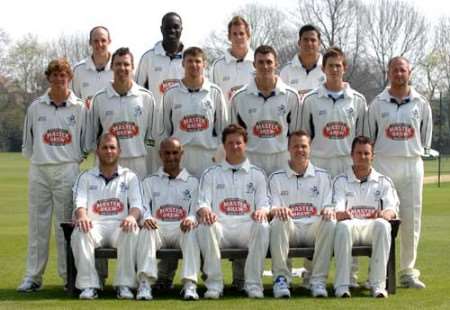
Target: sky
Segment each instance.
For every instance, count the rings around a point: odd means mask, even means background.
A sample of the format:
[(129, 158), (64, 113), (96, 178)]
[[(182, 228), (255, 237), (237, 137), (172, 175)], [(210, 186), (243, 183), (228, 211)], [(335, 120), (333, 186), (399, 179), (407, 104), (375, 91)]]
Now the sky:
[[(187, 46), (202, 45), (209, 33), (214, 30), (224, 30), (232, 12), (249, 3), (257, 3), (276, 6), (281, 9), (292, 11), (296, 9), (298, 4), (297, 0), (210, 0), (190, 1), (186, 0), (154, 1), (142, 1), (130, 0), (126, 1), (108, 0), (80, 0), (72, 2), (62, 0), (58, 1), (52, 0), (14, 0), (4, 2), (0, 11), (0, 28), (7, 32), (13, 40), (18, 39), (25, 34), (30, 33), (37, 35), (40, 40), (46, 41), (57, 38), (60, 34), (87, 33), (93, 26), (103, 25), (110, 29), (112, 40), (112, 50), (122, 46), (130, 47), (136, 57), (140, 57), (145, 51), (153, 47), (156, 41), (161, 39), (160, 29), (161, 17), (169, 11), (174, 11), (180, 14), (183, 19), (183, 31), (182, 40)], [(433, 22), (444, 12), (450, 15), (450, 2), (439, 0), (405, 0), (411, 3)], [(373, 0), (364, 0), (368, 2)]]

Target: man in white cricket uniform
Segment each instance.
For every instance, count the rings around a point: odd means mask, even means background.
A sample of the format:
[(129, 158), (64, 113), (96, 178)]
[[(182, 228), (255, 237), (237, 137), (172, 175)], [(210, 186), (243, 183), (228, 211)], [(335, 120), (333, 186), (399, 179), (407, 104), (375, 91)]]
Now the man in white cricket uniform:
[(173, 136), (180, 140), (184, 148), (184, 156), (182, 166), (195, 176), (200, 176), (202, 172), (213, 164), (213, 157), (220, 143), (220, 134), (228, 122), (228, 108), (222, 92), (218, 86), (208, 81), (204, 76), (204, 71), (206, 64), (206, 55), (199, 47), (191, 47), (184, 51), (183, 60), (183, 66), (185, 70), (185, 75), (179, 84), (173, 86), (164, 94), (163, 101), (163, 130), (165, 136)]
[(74, 213), (74, 219), (76, 227), (72, 234), (71, 243), (77, 271), (76, 287), (81, 290), (80, 299), (97, 299), (97, 291), (100, 287), (100, 282), (95, 266), (95, 248), (105, 246), (117, 248), (117, 265), (114, 285), (117, 289), (117, 298), (122, 299), (130, 299), (134, 297), (130, 289), (136, 287), (135, 260), (139, 229), (137, 222), (143, 210), (141, 191), (138, 177), (131, 170), (118, 165), (120, 150), (119, 138), (111, 133), (105, 133), (100, 137), (96, 152), (99, 164), (95, 167), (80, 174), (75, 183), (73, 191), (75, 208)]
[(245, 154), (247, 135), (246, 131), (240, 126), (233, 124), (226, 127), (222, 134), (222, 140), (226, 154), (225, 161), (206, 170), (200, 180), (198, 209), (197, 213), (200, 224), (198, 228), (198, 239), (204, 262), (203, 271), (206, 275), (205, 285), (207, 289), (204, 298), (217, 299), (223, 294), (223, 275), (221, 269), (221, 256), (220, 249), (232, 247), (248, 248), (248, 254), (245, 265), (245, 290), (250, 298), (263, 298), (262, 274), (269, 243), (269, 225), (267, 221), (267, 216), (270, 208), (267, 193), (267, 185), (264, 171), (250, 163)]
[(156, 282), (158, 274), (156, 251), (162, 248), (181, 248), (183, 255), (182, 280), (184, 287), (184, 300), (195, 300), (199, 298), (196, 291), (197, 275), (200, 269), (200, 252), (197, 241), (195, 228), (196, 222), (195, 213), (198, 189), (198, 180), (185, 169), (181, 168), (181, 161), (183, 154), (183, 147), (178, 139), (171, 137), (161, 141), (160, 154), (163, 165), (156, 173), (144, 179), (143, 184), (144, 199), (146, 211), (144, 215), (144, 226), (140, 233), (137, 251), (137, 268), (139, 284), (137, 299), (143, 299), (148, 300), (153, 298), (150, 285)]
[(79, 172), (79, 165), (86, 150), (84, 129), (85, 121), (85, 112), (82, 101), (77, 98), (69, 88), (69, 84), (73, 75), (69, 63), (63, 59), (58, 59), (50, 62), (45, 73), (51, 88), (42, 96), (33, 101), (28, 108), (24, 124), (22, 154), (31, 161), (29, 175), (29, 241), (26, 272), (22, 284), (16, 289), (21, 292), (30, 292), (40, 289), (42, 285), (42, 278), (48, 259), (49, 242), (51, 233), (52, 212), (55, 212), (55, 231), (58, 254), (57, 267), (59, 276), (66, 282), (66, 262), (65, 239), (59, 223), (70, 221), (72, 210), (72, 199), (71, 188)]
[[(331, 48), (324, 53), (322, 68), (326, 76), (326, 82), (316, 89), (306, 95), (303, 100), (302, 119), (302, 129), (308, 132), (312, 138), (311, 155), (311, 160), (313, 164), (328, 171), (332, 177), (347, 170), (351, 165), (351, 144), (354, 137), (362, 134), (367, 106), (364, 96), (351, 88), (349, 84), (342, 80), (347, 68), (347, 64), (344, 53), (339, 48)], [(357, 262), (355, 258), (352, 276), (352, 286), (357, 287)], [(305, 273), (304, 278), (307, 284), (309, 275)], [(306, 268), (310, 269), (307, 263)]]
[(336, 227), (334, 251), (336, 262), (335, 293), (337, 297), (350, 297), (350, 269), (352, 258), (352, 244), (360, 245), (369, 243), (372, 247), (369, 270), (369, 283), (374, 297), (387, 297), (386, 286), (386, 271), (389, 255), (391, 240), (391, 226), (389, 220), (396, 218), (399, 201), (392, 181), (372, 168), (373, 154), (373, 147), (368, 137), (358, 135), (352, 143), (352, 152), (353, 166), (344, 173), (337, 176), (334, 181), (333, 201), (335, 205), (336, 217), (338, 221)]
[(299, 34), (298, 46), (299, 50), (292, 60), (285, 65), (280, 72), (281, 79), (287, 84), (298, 91), (299, 95), (302, 97), (308, 92), (318, 87), (325, 82), (325, 75), (321, 68), (322, 58), (320, 53), (321, 35), (319, 30), (313, 25), (308, 24), (301, 27)]
[(429, 150), (431, 146), (433, 121), (430, 104), (409, 85), (411, 70), (408, 60), (403, 57), (395, 57), (389, 62), (388, 77), (391, 85), (375, 98), (369, 108), (367, 129), (371, 138), (375, 142), (374, 151), (376, 155), (374, 165), (380, 172), (390, 177), (394, 182), (400, 199), (399, 214), (402, 221), (400, 228), (400, 282), (403, 287), (418, 288), (424, 288), (425, 284), (419, 279), (420, 273), (415, 267), (421, 227), (422, 197), (424, 171), (421, 156)]
[(248, 157), (253, 164), (264, 169), (267, 175), (284, 167), (288, 160), (287, 144), (288, 134), (300, 128), (300, 99), (296, 91), (285, 84), (275, 73), (277, 65), (277, 55), (275, 50), (269, 46), (262, 45), (256, 49), (254, 56), (254, 65), (256, 69), (256, 76), (250, 83), (236, 92), (231, 101), (231, 121), (238, 124), (247, 129), (249, 133), (248, 152)]
[(211, 72), (211, 78), (213, 83), (219, 85), (228, 103), (229, 102), (234, 93), (240, 88), (251, 81), (254, 77), (253, 52), (249, 47), (251, 34), (248, 22), (242, 16), (234, 16), (228, 24), (228, 38), (231, 43), (231, 47), (229, 49), (225, 50), (223, 55), (214, 61)]
[(109, 52), (109, 48), (111, 41), (109, 30), (103, 26), (96, 26), (90, 31), (89, 38), (89, 44), (92, 49), (92, 55), (91, 55), (74, 66), (74, 76), (72, 80), (71, 87), (74, 93), (86, 103), (89, 108), (93, 96), (100, 90), (108, 86), (108, 85), (113, 78), (113, 73), (111, 69), (111, 53)]
[(326, 76), (326, 82), (318, 88), (306, 95), (303, 101), (302, 118), (302, 129), (308, 132), (312, 136), (311, 159), (314, 165), (327, 170), (333, 177), (340, 173), (344, 172), (347, 168), (351, 166), (351, 159), (350, 155), (353, 138), (363, 133), (364, 122), (367, 106), (364, 96), (351, 88), (349, 84), (343, 81), (343, 77), (347, 68), (344, 52), (337, 48), (331, 48), (324, 54), (322, 68)]
[(154, 133), (153, 121), (155, 116), (155, 103), (153, 95), (146, 89), (138, 85), (132, 80), (133, 68), (133, 57), (128, 48), (120, 48), (112, 55), (112, 66), (114, 74), (114, 81), (109, 84), (106, 88), (96, 94), (92, 101), (92, 105), (89, 111), (88, 124), (88, 132), (91, 143), (91, 149), (95, 145), (100, 135), (105, 132), (109, 132), (115, 135), (119, 138), (121, 146), (121, 152), (120, 165), (130, 168), (134, 172), (142, 179), (147, 175), (145, 156), (147, 151), (145, 147), (146, 141), (153, 141)]
[(329, 266), (333, 251), (334, 242), (335, 218), (334, 209), (331, 204), (332, 193), (331, 188), (331, 176), (324, 170), (316, 167), (309, 162), (310, 148), (310, 137), (305, 131), (296, 131), (290, 134), (288, 147), (290, 154), (290, 159), (288, 168), (277, 171), (269, 177), (269, 192), (271, 199), (271, 212), (274, 218), (271, 223), (270, 248), (272, 259), (272, 270), (274, 282), (273, 288), (274, 298), (290, 297), (289, 285), (292, 280), (291, 270), (288, 266), (288, 255), (290, 246), (306, 245), (315, 247), (312, 266), (311, 289), (313, 297), (327, 297), (326, 284)]
[[(135, 80), (138, 84), (151, 91), (155, 98), (156, 111), (154, 115), (158, 115), (155, 121), (158, 123), (163, 120), (158, 116), (162, 115), (162, 98), (165, 92), (173, 85), (178, 83), (184, 77), (184, 70), (182, 64), (182, 56), (184, 49), (184, 45), (180, 40), (182, 32), (182, 19), (176, 12), (169, 12), (163, 16), (160, 28), (162, 35), (162, 41), (158, 41), (153, 48), (144, 53), (141, 58), (136, 71)], [(146, 159), (149, 173), (154, 173), (161, 165), (160, 159), (158, 153), (161, 137), (155, 137), (154, 144), (147, 146), (148, 152)]]

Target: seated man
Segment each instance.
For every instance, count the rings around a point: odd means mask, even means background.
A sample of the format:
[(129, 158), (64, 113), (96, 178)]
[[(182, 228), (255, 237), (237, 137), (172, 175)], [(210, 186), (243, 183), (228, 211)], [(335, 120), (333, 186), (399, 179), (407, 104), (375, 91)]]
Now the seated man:
[(262, 274), (269, 243), (269, 226), (267, 219), (269, 208), (266, 179), (263, 170), (252, 165), (246, 157), (247, 133), (241, 126), (232, 124), (225, 128), (222, 134), (222, 140), (226, 156), (223, 162), (207, 169), (203, 174), (200, 181), (198, 207), (197, 213), (200, 223), (197, 234), (200, 247), (204, 261), (203, 270), (207, 277), (204, 284), (207, 288), (204, 298), (217, 299), (223, 294), (223, 275), (221, 271), (221, 255), (220, 248), (248, 248), (248, 254), (244, 268), (245, 290), (250, 298), (263, 298)]
[(273, 292), (275, 298), (290, 297), (289, 285), (292, 277), (290, 269), (287, 262), (290, 245), (295, 246), (304, 245), (315, 246), (313, 261), (312, 276), (310, 282), (313, 297), (327, 297), (326, 282), (331, 257), (333, 252), (335, 223), (335, 215), (331, 203), (331, 176), (324, 170), (316, 167), (309, 161), (311, 138), (305, 131), (296, 131), (290, 134), (288, 142), (288, 149), (290, 156), (288, 168), (274, 172), (269, 179), (269, 192), (271, 196), (272, 204), (271, 212), (274, 218), (271, 223), (270, 246), (272, 261), (272, 268), (274, 281)]
[(118, 162), (121, 150), (118, 138), (110, 133), (105, 133), (99, 138), (96, 153), (100, 165), (80, 174), (74, 185), (75, 222), (76, 228), (72, 235), (71, 243), (77, 270), (76, 287), (81, 290), (80, 299), (97, 299), (97, 291), (100, 287), (99, 278), (95, 266), (94, 252), (97, 247), (108, 246), (117, 248), (117, 267), (114, 285), (117, 289), (117, 298), (122, 299), (133, 299), (133, 294), (130, 289), (136, 287), (135, 268), (135, 254), (138, 237), (138, 228), (137, 221), (141, 215), (142, 205), (142, 200), (138, 178), (130, 169), (119, 166)]
[(374, 297), (386, 298), (388, 295), (385, 289), (386, 283), (386, 271), (391, 242), (391, 226), (388, 221), (397, 217), (399, 202), (395, 188), (391, 180), (387, 177), (379, 173), (372, 168), (373, 154), (373, 146), (368, 137), (358, 136), (353, 140), (351, 151), (353, 166), (344, 173), (335, 177), (334, 184), (333, 201), (335, 205), (337, 223), (336, 228), (334, 251), (336, 262), (335, 295), (339, 297), (351, 297), (349, 289), (350, 281), (350, 270), (353, 244), (370, 244), (372, 248), (372, 254), (369, 267), (369, 283)]
[(194, 206), (197, 200), (198, 182), (196, 178), (190, 175), (188, 171), (180, 166), (183, 154), (183, 147), (180, 141), (173, 136), (162, 141), (160, 145), (160, 156), (163, 166), (154, 174), (144, 179), (143, 183), (144, 201), (144, 228), (140, 231), (137, 252), (137, 266), (139, 285), (137, 299), (152, 300), (152, 294), (150, 285), (155, 283), (158, 277), (158, 272), (156, 256), (156, 251), (161, 248), (181, 248), (183, 255), (182, 280), (184, 284), (184, 300), (195, 300), (199, 298), (196, 290), (197, 274), (200, 268), (200, 254), (194, 228), (196, 224), (194, 212)]

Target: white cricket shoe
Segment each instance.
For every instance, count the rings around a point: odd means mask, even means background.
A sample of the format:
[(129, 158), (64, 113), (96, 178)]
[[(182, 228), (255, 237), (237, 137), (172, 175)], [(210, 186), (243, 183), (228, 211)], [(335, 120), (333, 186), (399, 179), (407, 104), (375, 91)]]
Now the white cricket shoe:
[(98, 298), (97, 289), (95, 288), (86, 288), (82, 290), (79, 296), (79, 299), (86, 300), (91, 300), (96, 299)]
[(219, 299), (221, 297), (222, 293), (223, 292), (211, 289), (209, 289), (205, 292), (204, 297), (206, 299)]
[(261, 299), (264, 298), (263, 290), (261, 289), (259, 285), (247, 285), (245, 289), (249, 298)]
[(120, 299), (134, 299), (134, 296), (130, 288), (126, 286), (118, 286), (117, 291), (117, 298)]
[(40, 290), (42, 287), (42, 283), (38, 283), (34, 282), (31, 278), (25, 277), (27, 278), (24, 278), (21, 284), (17, 287), (17, 291), (20, 292), (25, 293), (34, 292)]
[(378, 298), (388, 298), (388, 294), (386, 290), (383, 288), (372, 288), (372, 293), (373, 297)]
[(137, 301), (138, 300), (152, 300), (153, 298), (152, 294), (152, 290), (147, 280), (142, 280), (139, 285), (136, 296)]
[(418, 277), (414, 276), (402, 276), (400, 280), (401, 287), (406, 288), (424, 289), (426, 286)]
[(335, 296), (339, 298), (350, 298), (351, 296), (349, 289), (349, 287), (345, 285), (341, 286), (340, 286), (335, 289)]
[(317, 284), (313, 284), (311, 288), (311, 292), (312, 296), (317, 298), (320, 297), (326, 298), (328, 295), (325, 285), (323, 283), (319, 283)]
[(273, 296), (276, 298), (290, 298), (291, 295), (290, 294), (289, 286), (285, 277), (283, 276), (278, 276), (275, 281), (273, 285)]
[(184, 300), (198, 300), (199, 298), (199, 297), (196, 290), (196, 284), (191, 281), (187, 281), (184, 285), (183, 289), (184, 293), (184, 297), (183, 295)]

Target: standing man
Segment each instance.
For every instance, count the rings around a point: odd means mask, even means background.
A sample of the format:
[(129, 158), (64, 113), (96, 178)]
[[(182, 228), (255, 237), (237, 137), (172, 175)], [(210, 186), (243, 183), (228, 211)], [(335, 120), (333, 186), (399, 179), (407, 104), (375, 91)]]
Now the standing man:
[(115, 135), (119, 138), (121, 146), (121, 151), (120, 164), (125, 167), (129, 168), (134, 172), (142, 179), (147, 175), (147, 169), (145, 159), (147, 151), (145, 147), (145, 142), (154, 143), (153, 127), (153, 123), (155, 112), (155, 103), (153, 95), (146, 89), (136, 84), (133, 80), (133, 56), (128, 48), (119, 48), (112, 56), (112, 68), (114, 75), (114, 80), (104, 89), (96, 94), (92, 101), (92, 105), (89, 111), (88, 128), (89, 137), (91, 141), (91, 147), (98, 143), (98, 138), (105, 132), (109, 132)]
[(331, 48), (323, 55), (323, 60), (322, 69), (326, 76), (326, 82), (317, 89), (305, 96), (303, 103), (302, 118), (302, 128), (311, 135), (312, 139), (311, 154), (311, 161), (317, 166), (326, 169), (333, 177), (340, 173), (344, 172), (347, 168), (351, 166), (351, 144), (354, 137), (363, 134), (364, 119), (367, 108), (366, 100), (363, 95), (352, 89), (348, 83), (344, 82), (343, 78), (347, 68), (347, 65), (344, 53), (339, 48)]
[(350, 297), (350, 270), (353, 244), (370, 244), (372, 248), (372, 254), (369, 267), (369, 283), (374, 297), (387, 297), (386, 286), (386, 273), (391, 241), (391, 226), (388, 221), (396, 218), (399, 201), (392, 181), (372, 168), (373, 155), (373, 147), (368, 137), (358, 136), (353, 140), (351, 154), (354, 165), (344, 173), (336, 177), (334, 181), (334, 201), (337, 221), (334, 250), (336, 262), (335, 293), (337, 297)]
[(143, 206), (139, 181), (136, 175), (130, 170), (118, 165), (119, 158), (121, 150), (119, 140), (113, 133), (105, 133), (99, 138), (96, 153), (98, 157), (98, 166), (80, 174), (74, 186), (74, 198), (75, 208), (74, 215), (76, 227), (72, 235), (71, 240), (75, 263), (77, 270), (76, 287), (81, 290), (80, 299), (97, 299), (97, 291), (100, 287), (100, 282), (95, 266), (95, 248), (104, 246), (117, 247), (117, 265), (114, 285), (117, 289), (117, 298), (122, 299), (133, 299), (134, 296), (130, 289), (136, 287), (135, 268), (135, 260), (139, 229), (137, 222), (140, 218)]
[(69, 88), (69, 84), (73, 74), (69, 63), (64, 59), (57, 59), (50, 62), (45, 73), (50, 86), (49, 90), (42, 96), (32, 102), (27, 111), (24, 126), (22, 152), (31, 162), (29, 176), (29, 241), (26, 273), (23, 281), (17, 289), (20, 292), (31, 292), (40, 289), (42, 285), (42, 278), (48, 259), (48, 255), (52, 216), (55, 212), (55, 230), (58, 255), (57, 263), (59, 276), (66, 282), (66, 262), (65, 239), (59, 223), (70, 221), (72, 212), (72, 197), (71, 188), (79, 172), (79, 164), (82, 160), (82, 155), (86, 151), (84, 126), (85, 122), (85, 112), (82, 101), (77, 98)]
[(288, 160), (287, 143), (289, 133), (300, 128), (300, 99), (296, 91), (288, 86), (275, 74), (278, 64), (276, 51), (270, 46), (262, 45), (256, 49), (254, 56), (254, 65), (256, 69), (256, 76), (247, 85), (236, 92), (231, 101), (231, 119), (233, 123), (237, 123), (249, 131), (248, 156), (253, 164), (264, 169), (267, 175), (285, 166)]
[(269, 242), (269, 225), (267, 221), (267, 217), (270, 208), (267, 193), (267, 186), (264, 171), (252, 165), (246, 157), (247, 133), (243, 128), (232, 123), (222, 132), (222, 140), (226, 155), (225, 161), (206, 170), (200, 180), (198, 209), (197, 214), (200, 224), (198, 228), (198, 239), (204, 262), (203, 270), (206, 275), (205, 285), (207, 289), (204, 298), (217, 299), (223, 294), (223, 275), (221, 269), (221, 259), (220, 248), (234, 247), (248, 248), (248, 254), (245, 265), (245, 290), (250, 298), (263, 298), (262, 275)]
[(253, 51), (249, 48), (251, 34), (248, 22), (242, 16), (234, 16), (228, 24), (228, 38), (231, 43), (231, 47), (224, 51), (224, 55), (219, 58), (213, 63), (211, 72), (212, 82), (219, 85), (226, 98), (227, 102), (229, 102), (233, 94), (240, 88), (252, 80), (254, 76), (253, 57)]
[(89, 107), (93, 96), (100, 90), (108, 86), (109, 82), (113, 79), (113, 73), (111, 69), (111, 53), (109, 52), (109, 48), (111, 41), (109, 30), (103, 26), (97, 26), (92, 28), (89, 34), (89, 44), (92, 50), (92, 55), (78, 63), (74, 67), (74, 76), (72, 80), (71, 87), (74, 93), (86, 103), (87, 107)]
[[(155, 115), (161, 115), (162, 107), (162, 98), (164, 94), (172, 85), (176, 84), (183, 78), (184, 72), (182, 65), (182, 54), (184, 50), (184, 45), (180, 40), (182, 32), (182, 20), (179, 14), (173, 12), (169, 12), (163, 16), (160, 29), (163, 37), (162, 41), (157, 42), (154, 47), (143, 54), (140, 60), (136, 73), (135, 79), (138, 84), (151, 91), (155, 98), (156, 110)], [(148, 145), (149, 152), (146, 158), (149, 173), (155, 172), (161, 164), (158, 154), (160, 139), (156, 138), (154, 145)], [(157, 119), (158, 123), (161, 119)]]
[(303, 97), (306, 93), (318, 87), (325, 82), (325, 76), (321, 68), (322, 58), (320, 53), (321, 35), (317, 27), (309, 24), (300, 27), (298, 45), (299, 50), (297, 55), (288, 63), (283, 68), (280, 73), (280, 76), (283, 81), (298, 91), (299, 95)]
[(190, 175), (188, 171), (180, 166), (183, 153), (183, 147), (177, 138), (170, 137), (161, 142), (160, 155), (163, 165), (156, 173), (144, 179), (143, 186), (145, 209), (143, 228), (140, 232), (137, 250), (137, 268), (139, 284), (137, 299), (143, 299), (148, 300), (153, 298), (150, 285), (157, 281), (158, 271), (156, 260), (156, 251), (162, 248), (181, 248), (183, 255), (182, 280), (184, 287), (184, 300), (195, 300), (199, 298), (196, 291), (197, 275), (200, 268), (200, 252), (196, 236), (195, 204), (197, 203), (198, 182), (196, 178)]
[(376, 157), (374, 164), (378, 171), (390, 177), (396, 186), (400, 200), (399, 213), (402, 223), (400, 227), (400, 282), (403, 287), (412, 288), (425, 288), (425, 284), (419, 279), (420, 272), (415, 268), (421, 225), (423, 178), (424, 174), (422, 156), (428, 152), (431, 146), (433, 121), (430, 104), (409, 85), (411, 73), (410, 63), (406, 58), (399, 56), (391, 59), (388, 65), (388, 78), (390, 82), (390, 87), (386, 89), (374, 99), (369, 108), (367, 129), (371, 138), (375, 143), (374, 150)]
[(272, 201), (272, 208), (271, 212), (274, 218), (271, 223), (270, 242), (270, 248), (272, 259), (272, 269), (274, 281), (273, 290), (274, 298), (290, 297), (289, 285), (292, 278), (291, 271), (288, 267), (288, 255), (290, 245), (315, 245), (312, 267), (311, 290), (313, 297), (327, 297), (326, 283), (330, 261), (333, 253), (335, 222), (334, 208), (331, 204), (332, 191), (330, 175), (324, 170), (316, 167), (309, 162), (310, 148), (310, 137), (305, 131), (296, 131), (290, 134), (288, 144), (290, 159), (288, 167), (272, 174), (269, 179), (269, 190)]
[(183, 79), (177, 84), (170, 88), (165, 94), (163, 98), (163, 116), (164, 136), (175, 136), (182, 144), (184, 148), (184, 153), (183, 166), (191, 173), (195, 176), (200, 176), (202, 172), (213, 164), (212, 159), (220, 143), (220, 134), (228, 122), (228, 110), (226, 102), (221, 90), (218, 86), (208, 81), (204, 76), (204, 70), (206, 66), (206, 56), (202, 49), (195, 47), (190, 47), (183, 53), (183, 65), (185, 72)]

